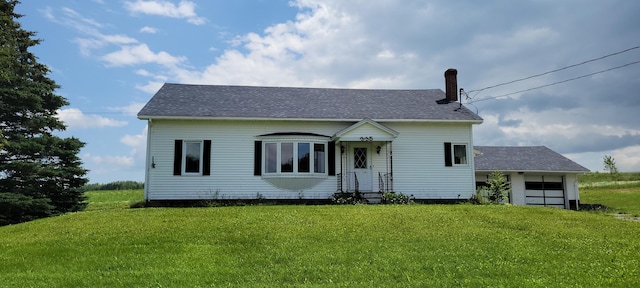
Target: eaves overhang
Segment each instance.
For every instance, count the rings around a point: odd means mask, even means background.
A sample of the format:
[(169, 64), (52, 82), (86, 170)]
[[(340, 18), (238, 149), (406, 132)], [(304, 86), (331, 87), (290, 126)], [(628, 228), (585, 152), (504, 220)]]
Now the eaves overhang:
[[(163, 116), (139, 115), (136, 117), (141, 120), (216, 120), (239, 121), (299, 121), (322, 122), (357, 122), (363, 119), (345, 118), (284, 118), (262, 117), (215, 117), (193, 116)], [(393, 122), (416, 123), (460, 123), (479, 124), (483, 123), (483, 120), (447, 119), (378, 119), (374, 118), (370, 119), (377, 122)]]

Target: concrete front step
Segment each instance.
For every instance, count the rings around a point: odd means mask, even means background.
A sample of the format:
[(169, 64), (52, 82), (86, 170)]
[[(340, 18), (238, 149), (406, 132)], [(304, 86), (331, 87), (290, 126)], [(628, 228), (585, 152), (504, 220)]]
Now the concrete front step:
[(363, 198), (366, 199), (369, 204), (380, 204), (382, 201), (382, 193), (376, 192), (361, 192)]

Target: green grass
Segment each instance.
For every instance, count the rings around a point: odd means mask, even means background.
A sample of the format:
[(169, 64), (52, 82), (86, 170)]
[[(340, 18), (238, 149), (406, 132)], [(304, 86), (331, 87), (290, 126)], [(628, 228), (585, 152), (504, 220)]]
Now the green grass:
[(88, 205), (85, 211), (117, 209), (125, 209), (130, 207), (130, 205), (144, 200), (144, 195), (143, 190), (119, 190), (105, 191), (99, 190), (101, 191), (89, 191), (84, 193), (88, 198)]
[(601, 173), (590, 173), (579, 176), (580, 196), (582, 204), (598, 204), (603, 205), (609, 208), (605, 213), (624, 214), (629, 214), (634, 217), (640, 217), (640, 173), (634, 172), (632, 173), (621, 173), (617, 174)]
[[(193, 287), (214, 286), (237, 287), (329, 286), (348, 287), (451, 287), (640, 287), (640, 223), (619, 220), (605, 215), (536, 207), (451, 205), (371, 206), (284, 206), (245, 206), (210, 208), (97, 209), (0, 228), (0, 287)], [(91, 195), (94, 207), (106, 207)], [(118, 203), (121, 198), (99, 195)], [(126, 201), (136, 201), (137, 195)]]
[(633, 187), (637, 186), (640, 181), (640, 172), (627, 172), (625, 173), (619, 173), (615, 174), (605, 173), (589, 173), (578, 176), (580, 188), (600, 187), (605, 186), (611, 186), (619, 188), (624, 188), (629, 186)]
[(609, 208), (608, 213), (629, 214), (634, 217), (640, 217), (640, 182), (627, 182), (623, 184), (610, 182), (609, 183), (596, 186), (589, 186), (580, 188), (581, 203), (586, 204), (600, 204)]

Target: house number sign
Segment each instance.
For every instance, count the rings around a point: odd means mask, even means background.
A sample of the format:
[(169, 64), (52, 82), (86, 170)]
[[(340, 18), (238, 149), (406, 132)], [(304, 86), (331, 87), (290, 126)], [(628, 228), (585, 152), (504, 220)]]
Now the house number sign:
[(369, 136), (367, 137), (360, 137), (360, 141), (365, 142), (369, 142), (373, 141), (373, 137)]

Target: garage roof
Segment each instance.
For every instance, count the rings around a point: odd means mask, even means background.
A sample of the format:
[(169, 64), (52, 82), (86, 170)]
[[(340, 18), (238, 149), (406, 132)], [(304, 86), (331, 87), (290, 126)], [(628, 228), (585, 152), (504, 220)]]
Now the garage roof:
[(544, 146), (475, 146), (474, 149), (481, 153), (474, 158), (476, 171), (494, 171), (537, 172), (572, 172), (576, 173), (583, 172), (590, 172), (588, 169)]

